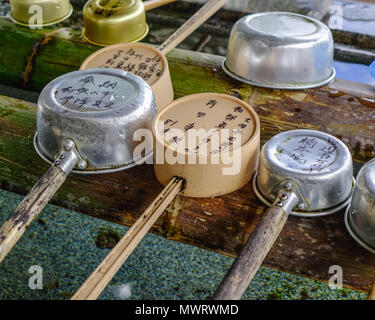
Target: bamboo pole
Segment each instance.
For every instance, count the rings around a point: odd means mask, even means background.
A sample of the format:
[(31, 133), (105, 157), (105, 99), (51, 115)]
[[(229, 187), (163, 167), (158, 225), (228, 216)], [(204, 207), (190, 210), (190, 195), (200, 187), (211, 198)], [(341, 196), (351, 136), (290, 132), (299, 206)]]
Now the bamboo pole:
[(148, 0), (143, 2), (145, 10), (146, 11), (156, 8), (160, 7), (161, 6), (166, 5), (170, 3), (176, 2), (178, 0)]
[(183, 185), (183, 179), (177, 178), (173, 178), (171, 181), (134, 224), (89, 277), (85, 282), (73, 296), (71, 300), (96, 300), (107, 285), (137, 246), (166, 208), (181, 190)]

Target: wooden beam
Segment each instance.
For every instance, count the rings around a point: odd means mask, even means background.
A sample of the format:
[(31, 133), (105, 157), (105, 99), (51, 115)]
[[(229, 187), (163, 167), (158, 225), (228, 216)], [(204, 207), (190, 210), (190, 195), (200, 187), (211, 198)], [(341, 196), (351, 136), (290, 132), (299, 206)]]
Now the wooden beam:
[[(230, 94), (248, 101), (260, 115), (262, 143), (281, 131), (299, 128), (315, 129), (330, 133), (342, 139), (350, 148), (357, 168), (375, 155), (374, 145), (375, 87), (336, 80), (332, 85), (319, 88), (299, 91), (273, 90), (252, 87), (231, 79), (220, 68), (223, 57), (208, 55), (175, 49), (168, 57), (176, 98), (198, 92), (218, 92)], [(327, 217), (310, 219), (291, 217), (265, 262), (267, 266), (325, 281), (331, 277), (328, 273), (330, 265), (339, 265), (343, 267), (345, 285), (368, 292), (374, 277), (375, 257), (357, 245), (345, 229), (342, 212)], [(152, 231), (169, 239), (194, 245), (231, 256), (236, 256), (251, 233), (262, 218), (265, 208), (254, 196), (250, 183), (241, 189), (225, 196), (199, 199), (179, 196), (159, 219)], [(7, 50), (0, 51), (0, 82), (39, 90), (51, 80), (62, 74), (76, 69), (87, 56), (98, 48), (88, 44), (75, 32), (68, 29), (55, 31), (50, 29), (33, 31), (15, 26), (4, 19), (0, 19), (0, 45)], [(94, 176), (71, 175), (52, 202), (60, 206), (123, 225), (131, 226), (162, 189), (155, 178), (151, 164), (118, 173)], [(35, 130), (35, 105), (6, 97), (0, 97), (0, 188), (25, 194), (48, 167), (34, 152), (32, 141)]]

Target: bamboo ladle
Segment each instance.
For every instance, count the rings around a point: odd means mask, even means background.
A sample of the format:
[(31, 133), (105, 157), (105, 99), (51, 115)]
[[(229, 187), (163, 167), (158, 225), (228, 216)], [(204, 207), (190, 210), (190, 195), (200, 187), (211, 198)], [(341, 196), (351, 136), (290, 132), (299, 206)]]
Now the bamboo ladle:
[(80, 69), (103, 68), (116, 68), (133, 73), (142, 78), (152, 87), (155, 97), (157, 107), (159, 111), (172, 102), (174, 98), (174, 93), (167, 61), (165, 55), (178, 45), (225, 4), (229, 0), (210, 0), (202, 7), (184, 24), (175, 32), (162, 44), (157, 48), (151, 45), (140, 43), (124, 43), (108, 46), (95, 52), (86, 59), (82, 64)]
[(145, 11), (146, 11), (166, 5), (173, 2), (175, 2), (178, 0), (147, 0), (149, 1), (144, 1), (143, 3)]
[[(185, 195), (195, 197), (210, 197), (229, 193), (238, 189), (249, 182), (257, 167), (259, 152), (260, 126), (258, 117), (254, 110), (245, 102), (231, 96), (214, 93), (202, 93), (188, 96), (178, 99), (164, 109), (155, 117), (153, 125), (154, 141), (154, 168), (157, 179), (166, 187), (160, 195), (137, 221), (73, 296), (72, 300), (91, 300), (96, 299), (118, 270), (155, 222), (179, 192)], [(230, 135), (220, 141), (220, 146), (214, 146), (214, 132), (206, 137), (200, 137), (198, 144), (199, 149), (189, 144), (189, 136), (193, 129), (219, 129), (215, 132), (224, 132), (223, 126), (230, 130)], [(238, 170), (232, 174), (223, 172), (231, 166), (223, 158), (221, 154), (226, 148), (233, 158), (237, 157)], [(177, 152), (180, 163), (171, 163), (168, 159), (168, 154)], [(211, 150), (206, 162), (200, 163), (205, 151)], [(232, 148), (230, 145), (232, 141), (238, 141)], [(190, 142), (195, 142), (194, 138)]]

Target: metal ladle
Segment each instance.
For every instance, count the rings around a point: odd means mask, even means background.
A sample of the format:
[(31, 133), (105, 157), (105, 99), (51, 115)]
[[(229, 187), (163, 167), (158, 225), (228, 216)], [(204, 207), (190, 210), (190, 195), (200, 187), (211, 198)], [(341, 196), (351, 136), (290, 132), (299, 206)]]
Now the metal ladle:
[(330, 29), (323, 23), (310, 17), (288, 12), (263, 12), (246, 16), (237, 21), (233, 27), (229, 38), (226, 58), (222, 65), (223, 70), (231, 77), (241, 82), (261, 87), (283, 89), (303, 89), (321, 86), (328, 83), (334, 79), (335, 73), (333, 66), (333, 58), (334, 46), (333, 39)]
[(10, 216), (0, 229), (0, 263), (18, 241), (26, 229), (37, 216), (64, 182), (70, 172), (89, 174), (96, 174), (113, 172), (130, 168), (152, 156), (152, 145), (148, 152), (134, 156), (134, 151), (139, 143), (133, 140), (134, 133), (139, 129), (152, 129), (152, 120), (157, 111), (152, 91), (149, 85), (137, 76), (120, 70), (108, 69), (91, 69), (93, 70), (77, 71), (66, 74), (52, 81), (44, 88), (39, 97), (37, 115), (37, 130), (34, 140), (34, 145), (37, 152), (43, 159), (52, 165)]
[(267, 211), (265, 217), (253, 232), (214, 295), (215, 300), (240, 299), (285, 225), (289, 214), (304, 217), (316, 217), (334, 213), (344, 208), (350, 202), (353, 185), (353, 171), (351, 154), (343, 142), (328, 134), (311, 130), (293, 130), (276, 135), (263, 146), (261, 153), (258, 173), (253, 180), (254, 191), (259, 199), (270, 207)]
[[(363, 166), (357, 175), (356, 184), (354, 189), (351, 203), (346, 210), (345, 215), (345, 224), (349, 233), (358, 244), (373, 254), (375, 253), (375, 159), (372, 159)], [(375, 300), (375, 284), (374, 284), (368, 295), (368, 300)]]
[[(24, 26), (29, 26), (42, 27), (52, 25), (61, 22), (69, 17), (73, 13), (73, 8), (69, 0), (10, 0), (11, 11), (9, 17), (14, 23)], [(43, 21), (38, 21), (39, 17)]]

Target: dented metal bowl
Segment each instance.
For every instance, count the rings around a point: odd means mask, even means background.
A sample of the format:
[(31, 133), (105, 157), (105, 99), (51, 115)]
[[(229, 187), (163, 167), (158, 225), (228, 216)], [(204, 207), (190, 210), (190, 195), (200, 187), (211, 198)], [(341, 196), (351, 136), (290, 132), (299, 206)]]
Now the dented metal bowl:
[(338, 139), (328, 134), (312, 130), (293, 130), (277, 134), (263, 146), (261, 153), (257, 176), (254, 180), (254, 188), (257, 196), (270, 207), (287, 183), (295, 185), (301, 200), (291, 214), (309, 217), (326, 215), (337, 211), (343, 208), (349, 203), (353, 187), (353, 171), (351, 154), (345, 144)]
[[(11, 20), (18, 24), (25, 26), (35, 25), (36, 26), (46, 26), (58, 23), (66, 19), (72, 14), (73, 8), (69, 0), (10, 0), (11, 11), (10, 16)], [(42, 20), (38, 20), (39, 17)]]
[(346, 226), (349, 232), (356, 241), (362, 246), (371, 252), (375, 254), (375, 158), (364, 165), (359, 172), (356, 179), (356, 185), (354, 189), (351, 204), (346, 211), (345, 220)]
[(150, 149), (143, 154), (139, 154), (138, 158), (134, 158), (134, 150), (140, 142), (135, 141), (134, 134), (138, 129), (145, 129), (152, 130), (152, 121), (156, 113), (156, 107), (151, 87), (140, 78), (132, 74), (121, 70), (99, 68), (68, 73), (50, 82), (43, 90), (38, 100), (37, 121), (37, 131), (35, 139), (35, 147), (40, 156), (50, 163), (54, 161), (65, 140), (69, 139), (73, 141), (80, 156), (87, 162), (87, 166), (82, 169), (77, 166), (75, 172), (86, 173), (98, 173), (111, 172), (128, 168), (152, 156), (152, 140), (150, 144)]
[(320, 86), (330, 82), (335, 76), (335, 71), (333, 67), (333, 39), (330, 29), (319, 21), (309, 17), (297, 14), (282, 12), (266, 12), (246, 16), (239, 20), (232, 29), (228, 45), (227, 56), (222, 66), (226, 73), (237, 80), (250, 84), (262, 87), (285, 89), (302, 89)]
[(118, 43), (131, 42), (136, 42), (142, 40), (147, 34), (149, 29), (147, 24), (144, 6), (141, 0), (89, 0), (85, 5), (83, 11), (84, 24), (83, 35), (86, 40), (96, 45), (105, 46)]

